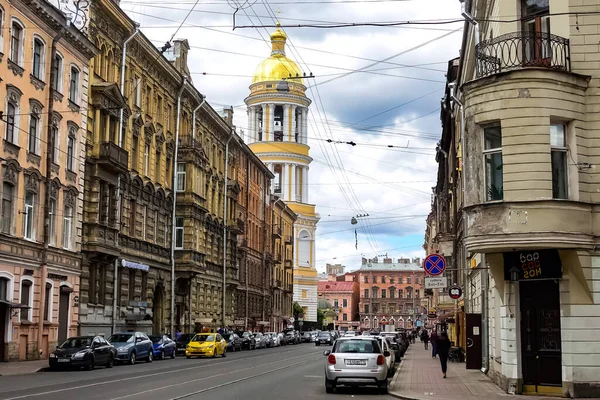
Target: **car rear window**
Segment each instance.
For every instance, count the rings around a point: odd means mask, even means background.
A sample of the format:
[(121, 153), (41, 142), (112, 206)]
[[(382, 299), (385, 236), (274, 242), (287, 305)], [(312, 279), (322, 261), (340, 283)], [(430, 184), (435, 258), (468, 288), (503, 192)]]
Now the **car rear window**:
[(335, 347), (332, 353), (381, 353), (380, 346), (377, 340), (362, 340), (358, 339), (356, 340), (344, 340), (336, 342)]

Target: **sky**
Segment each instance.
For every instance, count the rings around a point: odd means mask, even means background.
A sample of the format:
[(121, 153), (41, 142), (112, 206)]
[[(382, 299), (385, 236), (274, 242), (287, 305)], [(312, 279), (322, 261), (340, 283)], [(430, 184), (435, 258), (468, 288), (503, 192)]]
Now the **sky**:
[[(316, 205), (321, 218), (317, 228), (315, 268), (322, 273), (326, 263), (342, 263), (350, 270), (360, 268), (361, 256), (423, 257), (424, 232), (437, 172), (435, 148), (441, 134), (440, 107), (448, 61), (459, 55), (462, 23), (386, 27), (374, 26), (339, 28), (289, 27), (285, 25), (311, 25), (327, 23), (350, 23), (460, 19), (460, 4), (458, 0), (266, 0), (242, 3), (237, 0), (190, 0), (173, 3), (155, 0), (122, 0), (120, 4), (134, 20), (140, 23), (143, 33), (159, 47), (172, 38), (187, 39), (191, 47), (188, 62), (194, 84), (217, 111), (234, 106), (234, 123), (238, 130), (247, 130), (248, 121), (244, 101), (256, 66), (270, 55), (269, 35), (276, 28), (264, 27), (279, 20), (288, 36), (286, 55), (298, 63), (303, 71), (316, 77), (306, 80), (308, 98), (312, 99), (309, 116), (308, 142), (312, 159), (309, 175), (309, 201)], [(233, 14), (237, 6), (236, 26), (233, 30)], [(358, 216), (357, 225), (351, 225), (351, 219)]]

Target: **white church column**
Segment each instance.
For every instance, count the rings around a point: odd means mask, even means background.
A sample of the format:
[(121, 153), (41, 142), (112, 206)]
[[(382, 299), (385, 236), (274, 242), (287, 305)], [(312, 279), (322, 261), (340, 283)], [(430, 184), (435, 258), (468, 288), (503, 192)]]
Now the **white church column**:
[(290, 200), (292, 201), (296, 201), (296, 193), (297, 183), (296, 170), (296, 166), (295, 164), (291, 164), (291, 175), (290, 184), (291, 184), (289, 192), (290, 192)]
[[(275, 175), (274, 170), (274, 164), (272, 163), (265, 163), (270, 172), (274, 175)], [(277, 177), (276, 177), (271, 180), (271, 193), (274, 193), (275, 191), (275, 185)]]
[(302, 122), (303, 120), (302, 127), (302, 143), (307, 144), (307, 137), (308, 131), (307, 127), (308, 123), (307, 124), (308, 112), (308, 108), (303, 108), (302, 113)]
[(305, 165), (302, 169), (302, 176), (303, 174), (302, 181), (302, 202), (304, 203), (308, 203), (308, 173), (309, 167)]
[(288, 194), (289, 181), (288, 180), (288, 170), (289, 164), (287, 163), (283, 163), (282, 166), (281, 190), (281, 198), (285, 201), (289, 201)]
[(286, 104), (282, 106), (283, 110), (282, 125), (282, 141), (286, 142), (290, 141), (289, 134), (289, 120), (290, 122), (289, 116), (290, 104)]
[(267, 136), (265, 140), (269, 141), (273, 141), (274, 139), (275, 126), (274, 121), (274, 117), (275, 105), (273, 104), (268, 104), (269, 115), (268, 118), (269, 123), (268, 132)]
[(266, 104), (261, 104), (262, 110), (262, 127), (260, 126), (256, 127), (262, 132), (257, 136), (261, 139), (257, 140), (260, 141), (266, 140), (266, 132), (268, 121), (266, 120), (267, 110), (268, 109)]
[(252, 106), (248, 108), (248, 129), (246, 142), (251, 143), (256, 141), (255, 122), (256, 113), (255, 109), (256, 108)]
[(291, 105), (290, 110), (290, 118), (291, 122), (290, 133), (290, 141), (296, 142), (295, 136), (296, 132), (296, 105)]

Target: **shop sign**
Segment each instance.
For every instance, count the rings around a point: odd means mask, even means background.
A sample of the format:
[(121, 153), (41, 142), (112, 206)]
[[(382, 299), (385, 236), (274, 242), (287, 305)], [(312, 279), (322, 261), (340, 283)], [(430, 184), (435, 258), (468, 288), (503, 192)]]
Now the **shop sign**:
[(245, 325), (245, 320), (241, 319), (237, 319), (239, 320), (234, 320), (234, 325), (238, 326), (242, 326)]
[(522, 251), (504, 253), (504, 278), (506, 281), (523, 280), (557, 279), (562, 278), (562, 265), (558, 250), (554, 249), (546, 249), (544, 250)]
[(127, 268), (134, 269), (138, 269), (144, 271), (149, 271), (149, 266), (144, 264), (139, 263), (125, 260), (126, 259), (122, 259), (121, 264), (122, 262), (122, 266)]

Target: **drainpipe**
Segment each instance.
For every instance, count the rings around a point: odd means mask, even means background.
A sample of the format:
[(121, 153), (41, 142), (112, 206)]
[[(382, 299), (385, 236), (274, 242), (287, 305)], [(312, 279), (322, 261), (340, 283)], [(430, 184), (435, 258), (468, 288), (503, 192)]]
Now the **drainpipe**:
[[(114, 262), (113, 300), (112, 323), (112, 333), (116, 332), (117, 309), (119, 292), (120, 288), (118, 287), (119, 263), (119, 258), (117, 257)], [(128, 38), (127, 38), (123, 44), (122, 55), (120, 91), (122, 96), (124, 96), (125, 73), (127, 44), (139, 33), (139, 24), (135, 23), (136, 28), (133, 34)], [(116, 221), (117, 221), (119, 230), (120, 230), (121, 212), (121, 201), (120, 184), (121, 180), (120, 177), (117, 181), (117, 211), (116, 209), (117, 216)], [(123, 130), (124, 108), (122, 107), (119, 112), (119, 118), (118, 143), (119, 147), (122, 147), (123, 137)]]
[[(247, 250), (244, 261), (245, 271), (245, 288), (246, 286), (245, 295), (245, 330), (247, 330), (249, 310), (249, 282), (248, 263)], [(249, 229), (248, 216), (249, 212), (250, 196), (250, 174), (246, 174), (246, 214), (246, 243), (248, 244)], [(246, 157), (247, 161), (247, 166), (246, 170), (250, 172), (250, 157)]]
[(202, 100), (200, 104), (195, 108), (192, 114), (192, 119), (193, 117), (192, 124), (192, 138), (195, 139), (196, 127), (196, 114), (198, 110), (202, 107), (206, 100), (206, 96), (202, 96)]
[(226, 283), (227, 261), (227, 225), (228, 221), (227, 214), (227, 204), (228, 168), (229, 148), (229, 144), (234, 135), (234, 127), (231, 127), (231, 131), (225, 147), (225, 161), (224, 184), (223, 214), (223, 273), (222, 304), (222, 326), (224, 330), (226, 326)]
[(171, 256), (170, 254), (171, 262), (171, 291), (170, 314), (170, 327), (171, 337), (174, 338), (174, 323), (175, 301), (175, 257), (176, 223), (176, 198), (177, 196), (176, 183), (178, 156), (180, 123), (181, 111), (181, 98), (187, 82), (186, 76), (182, 76), (182, 84), (177, 97), (177, 114), (176, 123), (175, 146), (173, 162), (172, 191), (173, 195), (172, 214), (172, 229)]
[(51, 47), (50, 77), (49, 78), (50, 86), (48, 102), (48, 120), (46, 136), (47, 149), (46, 150), (46, 171), (44, 197), (44, 209), (43, 246), (41, 268), (40, 291), (38, 326), (38, 350), (40, 358), (47, 356), (40, 347), (43, 342), (44, 321), (45, 299), (45, 292), (47, 277), (48, 247), (49, 247), (50, 201), (49, 193), (52, 177), (51, 173), (52, 157), (55, 143), (52, 133), (53, 125), (51, 124), (54, 108), (54, 102), (52, 85), (55, 79), (55, 68), (57, 48), (57, 44), (64, 34), (64, 30), (62, 28), (54, 38)]
[(484, 252), (481, 259), (482, 267), (481, 273), (482, 287), (482, 359), (482, 366), (481, 371), (486, 374), (487, 374), (489, 367), (489, 333), (488, 316), (489, 312), (488, 307), (489, 273), (487, 267), (486, 256)]

